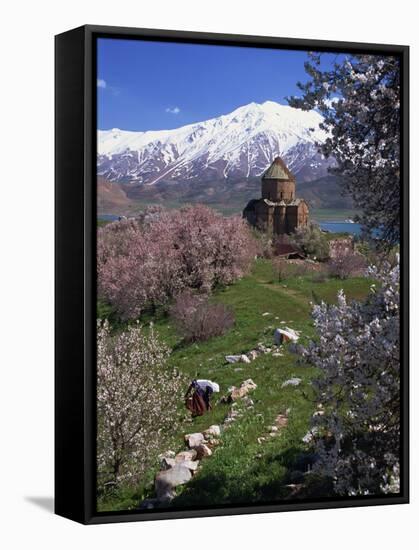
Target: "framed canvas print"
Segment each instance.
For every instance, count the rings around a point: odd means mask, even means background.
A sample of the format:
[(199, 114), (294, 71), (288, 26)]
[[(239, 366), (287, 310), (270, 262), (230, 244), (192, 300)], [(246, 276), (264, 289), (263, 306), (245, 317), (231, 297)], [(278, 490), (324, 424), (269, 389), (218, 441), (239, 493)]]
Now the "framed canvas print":
[(402, 46), (86, 26), (56, 36), (56, 496), (56, 513), (84, 524), (399, 503), (408, 503), (408, 47)]

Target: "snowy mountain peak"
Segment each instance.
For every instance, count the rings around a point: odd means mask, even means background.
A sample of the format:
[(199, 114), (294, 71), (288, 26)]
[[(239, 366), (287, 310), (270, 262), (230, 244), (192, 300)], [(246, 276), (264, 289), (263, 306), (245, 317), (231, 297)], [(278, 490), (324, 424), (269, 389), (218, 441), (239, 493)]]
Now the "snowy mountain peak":
[(117, 129), (98, 131), (98, 174), (109, 180), (134, 184), (152, 184), (164, 181), (210, 180), (259, 176), (270, 164), (276, 156), (281, 156), (293, 172), (302, 179), (314, 179), (325, 172), (327, 163), (318, 155), (316, 143), (325, 141), (325, 132), (319, 128), (323, 116), (314, 111), (304, 111), (272, 101), (266, 101), (260, 104), (252, 102), (224, 115), (171, 130), (136, 132)]

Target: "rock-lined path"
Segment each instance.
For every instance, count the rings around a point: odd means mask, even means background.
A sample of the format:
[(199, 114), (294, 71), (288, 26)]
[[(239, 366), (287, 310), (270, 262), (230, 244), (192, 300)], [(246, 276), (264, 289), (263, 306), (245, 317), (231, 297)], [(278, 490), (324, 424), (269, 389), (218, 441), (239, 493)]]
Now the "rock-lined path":
[(202, 466), (202, 461), (212, 456), (217, 446), (221, 444), (222, 433), (232, 425), (243, 413), (237, 410), (237, 404), (240, 400), (246, 409), (253, 409), (253, 402), (248, 394), (258, 386), (250, 378), (237, 387), (230, 387), (227, 395), (222, 398), (223, 403), (232, 403), (228, 413), (221, 425), (212, 425), (202, 432), (186, 434), (184, 438), (187, 448), (176, 454), (171, 450), (160, 456), (160, 462), (161, 470), (156, 474), (154, 486), (156, 498), (145, 499), (140, 505), (140, 509), (153, 509), (167, 505), (176, 497), (176, 488), (189, 482)]

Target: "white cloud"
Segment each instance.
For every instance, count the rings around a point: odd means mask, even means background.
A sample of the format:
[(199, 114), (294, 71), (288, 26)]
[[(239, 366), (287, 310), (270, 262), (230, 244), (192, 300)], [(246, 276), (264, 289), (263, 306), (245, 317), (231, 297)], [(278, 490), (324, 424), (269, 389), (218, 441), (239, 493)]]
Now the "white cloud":
[(172, 108), (168, 107), (165, 110), (165, 112), (176, 115), (180, 113), (180, 108), (176, 106)]
[(106, 81), (103, 79), (97, 79), (97, 87), (100, 88), (106, 88), (107, 86)]

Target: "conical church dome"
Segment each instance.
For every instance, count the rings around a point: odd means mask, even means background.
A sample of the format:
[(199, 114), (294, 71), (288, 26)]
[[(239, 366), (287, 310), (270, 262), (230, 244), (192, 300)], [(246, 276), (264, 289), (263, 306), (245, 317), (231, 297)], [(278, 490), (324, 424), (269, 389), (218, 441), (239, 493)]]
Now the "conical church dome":
[(295, 181), (295, 177), (293, 175), (287, 167), (285, 163), (280, 157), (276, 157), (271, 166), (263, 173), (262, 180), (272, 179), (277, 180), (290, 180)]

